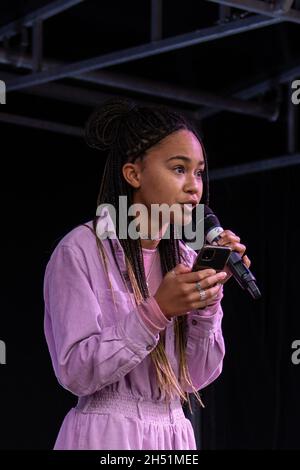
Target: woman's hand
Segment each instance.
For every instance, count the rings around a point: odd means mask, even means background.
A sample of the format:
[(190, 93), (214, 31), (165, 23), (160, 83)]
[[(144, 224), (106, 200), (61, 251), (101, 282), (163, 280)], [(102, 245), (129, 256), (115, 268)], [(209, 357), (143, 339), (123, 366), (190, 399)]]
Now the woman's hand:
[[(167, 318), (178, 316), (185, 314), (192, 310), (204, 308), (210, 305), (214, 305), (222, 287), (221, 282), (226, 276), (225, 272), (216, 273), (214, 269), (206, 269), (192, 273), (192, 268), (178, 263), (176, 267), (165, 275), (161, 283), (154, 296), (161, 310)], [(198, 281), (200, 287), (204, 290), (205, 294), (204, 299), (201, 300), (199, 291), (195, 285)]]
[[(233, 251), (237, 252), (242, 258), (242, 260), (246, 267), (249, 268), (251, 264), (251, 262), (247, 255), (243, 255), (246, 251), (246, 246), (240, 243), (240, 237), (239, 237), (230, 230), (224, 230), (219, 236), (222, 238), (216, 243), (221, 246), (226, 246), (230, 247)], [(228, 281), (228, 280), (232, 275), (228, 267), (226, 266), (223, 271), (227, 272), (227, 278), (220, 282), (223, 284)]]

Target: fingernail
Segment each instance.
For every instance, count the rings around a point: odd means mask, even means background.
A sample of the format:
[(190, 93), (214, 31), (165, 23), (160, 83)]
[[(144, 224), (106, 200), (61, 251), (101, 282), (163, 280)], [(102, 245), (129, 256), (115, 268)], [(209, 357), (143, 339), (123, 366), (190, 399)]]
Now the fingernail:
[(227, 277), (227, 273), (225, 272), (220, 272), (219, 274), (219, 278), (225, 279)]

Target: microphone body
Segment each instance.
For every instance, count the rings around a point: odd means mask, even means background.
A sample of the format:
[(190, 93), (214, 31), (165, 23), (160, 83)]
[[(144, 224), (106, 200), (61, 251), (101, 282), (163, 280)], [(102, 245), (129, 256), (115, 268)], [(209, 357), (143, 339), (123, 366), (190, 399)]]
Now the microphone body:
[[(233, 276), (238, 283), (242, 289), (247, 290), (254, 299), (258, 299), (262, 297), (260, 292), (256, 284), (256, 280), (254, 276), (251, 272), (245, 265), (242, 260), (241, 256), (237, 252), (232, 252), (227, 262), (227, 265), (231, 272)], [(205, 237), (208, 243), (211, 244), (221, 239), (220, 234), (223, 230), (219, 221), (217, 217), (209, 207), (205, 205), (204, 210), (204, 227)]]

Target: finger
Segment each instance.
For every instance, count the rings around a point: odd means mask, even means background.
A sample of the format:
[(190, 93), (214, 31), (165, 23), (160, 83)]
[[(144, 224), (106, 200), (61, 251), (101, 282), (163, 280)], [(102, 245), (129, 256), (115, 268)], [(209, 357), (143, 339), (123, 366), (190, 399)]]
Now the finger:
[(244, 255), (242, 259), (243, 259), (243, 261), (247, 268), (249, 268), (251, 264), (251, 262), (247, 255)]
[(215, 286), (205, 290), (205, 297), (202, 301), (199, 294), (199, 292), (192, 295), (192, 304), (191, 308), (193, 309), (202, 308), (209, 305), (218, 295), (219, 294), (222, 287), (222, 286), (218, 284), (218, 285)]
[(219, 281), (221, 284), (225, 284), (231, 277), (232, 275), (231, 271), (226, 268), (225, 269), (224, 271), (227, 273), (227, 277), (223, 280)]
[(237, 235), (233, 232), (230, 230), (227, 229), (225, 230), (218, 235), (222, 238), (225, 238), (229, 236), (237, 237)]
[(225, 246), (227, 246), (231, 248), (232, 250), (236, 252), (242, 256), (245, 252), (246, 250), (246, 246), (240, 243), (234, 242), (229, 242), (231, 243), (226, 243)]
[(178, 275), (184, 273), (190, 272), (191, 270), (191, 268), (181, 263), (180, 263), (176, 265), (171, 272), (172, 275)]
[(219, 240), (217, 241), (218, 245), (223, 246), (229, 243), (233, 243), (235, 242), (239, 243), (241, 238), (235, 235), (226, 235), (226, 236)]
[(220, 283), (226, 279), (227, 277), (227, 273), (224, 271), (222, 271), (212, 276), (207, 277), (200, 282), (200, 286), (204, 289), (208, 289), (218, 283)]
[(196, 282), (201, 280), (208, 276), (210, 276), (216, 274), (216, 272), (214, 269), (210, 268), (206, 269), (204, 269), (192, 272), (186, 273), (185, 273), (181, 276), (180, 281), (184, 283)]
[(220, 285), (219, 284), (215, 286), (210, 288), (210, 289), (204, 289), (205, 297), (201, 299), (200, 294), (199, 292), (193, 292), (190, 297), (193, 303), (193, 307), (200, 302), (204, 302), (210, 299), (219, 293), (220, 289)]
[(199, 282), (201, 283), (201, 287), (203, 287), (203, 281), (204, 283), (204, 287), (209, 287), (209, 286), (214, 284), (220, 280), (225, 278), (225, 271), (220, 272), (216, 274), (216, 271), (212, 269), (207, 269), (203, 270), (198, 271), (185, 274), (181, 277), (181, 282), (185, 284), (196, 284), (194, 283)]
[(242, 257), (246, 251), (246, 246), (242, 244), (239, 243), (234, 245), (236, 246), (233, 249), (232, 247), (233, 251), (237, 251)]
[[(213, 286), (214, 286), (218, 283), (221, 283), (227, 277), (227, 273), (223, 271), (204, 278), (197, 277), (199, 278), (190, 282), (189, 281), (190, 292), (193, 292), (197, 289), (196, 284), (198, 281), (200, 286), (203, 289), (208, 289)], [(199, 275), (202, 272), (198, 272)]]

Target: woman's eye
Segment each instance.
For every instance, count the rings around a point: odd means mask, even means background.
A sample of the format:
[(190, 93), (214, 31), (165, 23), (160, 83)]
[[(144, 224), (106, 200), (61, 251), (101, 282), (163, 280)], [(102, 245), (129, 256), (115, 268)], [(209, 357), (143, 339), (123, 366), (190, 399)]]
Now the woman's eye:
[(183, 170), (185, 169), (181, 166), (182, 167), (178, 167), (174, 168), (175, 172), (177, 170)]
[[(197, 176), (201, 178), (202, 178), (203, 174), (204, 174), (204, 170), (200, 170), (197, 172)], [(173, 169), (176, 171), (177, 170), (185, 170), (184, 167), (180, 166)]]

